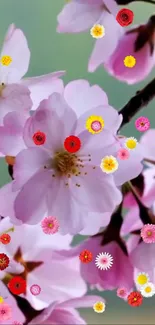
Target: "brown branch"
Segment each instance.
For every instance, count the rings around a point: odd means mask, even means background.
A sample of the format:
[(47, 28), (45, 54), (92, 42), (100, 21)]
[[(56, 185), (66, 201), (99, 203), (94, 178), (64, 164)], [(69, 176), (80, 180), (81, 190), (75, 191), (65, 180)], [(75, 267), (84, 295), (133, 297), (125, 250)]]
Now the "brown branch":
[(148, 105), (151, 100), (155, 97), (155, 77), (150, 83), (141, 90), (137, 92), (135, 96), (131, 98), (127, 104), (119, 111), (119, 114), (122, 114), (123, 118), (122, 124), (121, 124), (120, 128), (121, 128), (126, 124), (130, 122), (130, 121), (143, 107)]
[(114, 0), (116, 1), (118, 5), (126, 5), (132, 2), (144, 2), (152, 4), (155, 4), (155, 1), (151, 0)]

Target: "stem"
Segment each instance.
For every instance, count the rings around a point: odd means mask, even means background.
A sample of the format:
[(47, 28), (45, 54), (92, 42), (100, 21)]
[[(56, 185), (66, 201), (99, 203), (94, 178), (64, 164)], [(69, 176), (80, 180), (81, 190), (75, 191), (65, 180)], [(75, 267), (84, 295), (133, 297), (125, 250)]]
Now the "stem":
[(149, 212), (149, 208), (145, 207), (142, 203), (139, 195), (132, 184), (130, 183), (132, 182), (128, 182), (132, 193), (134, 197), (135, 198), (139, 208), (139, 214), (140, 218), (143, 223), (144, 224), (148, 224), (152, 223), (152, 219), (150, 214)]
[(155, 165), (155, 161), (150, 159), (145, 158), (144, 161), (145, 162), (147, 162), (153, 165)]
[(148, 105), (151, 100), (155, 97), (155, 77), (150, 83), (141, 90), (137, 92), (135, 96), (131, 98), (127, 104), (119, 111), (119, 114), (122, 114), (123, 118), (122, 124), (121, 124), (120, 128), (121, 128), (131, 120), (144, 106)]
[(116, 0), (117, 4), (120, 5), (126, 5), (132, 2), (146, 2), (151, 4), (155, 4), (155, 1), (151, 0)]

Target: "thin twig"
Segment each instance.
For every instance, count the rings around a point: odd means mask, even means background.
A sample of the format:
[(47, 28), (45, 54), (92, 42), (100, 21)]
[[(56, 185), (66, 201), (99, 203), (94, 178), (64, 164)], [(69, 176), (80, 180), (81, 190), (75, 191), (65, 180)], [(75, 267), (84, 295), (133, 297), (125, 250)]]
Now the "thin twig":
[(152, 4), (155, 4), (155, 1), (151, 0), (116, 0), (117, 4), (120, 5), (126, 5), (132, 2), (144, 2)]
[(135, 96), (131, 98), (127, 104), (119, 111), (119, 114), (122, 114), (123, 118), (122, 124), (121, 124), (120, 128), (121, 128), (126, 124), (130, 122), (130, 121), (143, 107), (148, 105), (151, 100), (155, 97), (155, 77), (150, 83), (141, 90), (137, 92)]

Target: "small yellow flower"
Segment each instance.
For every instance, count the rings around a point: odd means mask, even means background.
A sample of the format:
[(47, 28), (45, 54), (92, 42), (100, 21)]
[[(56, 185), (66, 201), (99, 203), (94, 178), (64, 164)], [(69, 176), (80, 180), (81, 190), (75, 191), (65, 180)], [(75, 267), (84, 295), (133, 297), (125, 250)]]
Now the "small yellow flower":
[(0, 297), (0, 303), (3, 303), (4, 301), (3, 297), (1, 295)]
[(97, 301), (99, 302), (96, 302), (93, 306), (94, 311), (98, 313), (103, 313), (105, 311), (105, 307), (106, 307), (104, 303), (101, 301)]
[(98, 38), (96, 39), (101, 38), (105, 35), (105, 29), (103, 25), (97, 24), (95, 25), (90, 29), (90, 33), (93, 38)]
[(134, 56), (130, 55), (131, 56), (126, 56), (124, 60), (124, 65), (129, 68), (133, 68), (136, 64), (136, 60)]
[(2, 57), (0, 61), (2, 65), (7, 66), (9, 66), (11, 64), (12, 60), (13, 59), (9, 56), (6, 55)]
[(101, 116), (97, 116), (93, 115), (89, 117), (86, 122), (86, 128), (89, 132), (93, 134), (97, 134), (101, 132), (103, 130), (104, 126), (104, 121)]
[(148, 274), (143, 272), (144, 273), (138, 273), (138, 274), (136, 278), (136, 284), (140, 286), (142, 286), (146, 284), (148, 281), (149, 283), (149, 275)]
[(126, 145), (127, 149), (132, 150), (136, 148), (137, 144), (137, 139), (133, 138), (135, 137), (129, 137), (131, 138), (127, 138), (125, 142), (125, 147)]
[(102, 159), (101, 163), (100, 168), (101, 166), (102, 171), (108, 174), (115, 172), (118, 168), (118, 162), (116, 158), (112, 156), (106, 156)]

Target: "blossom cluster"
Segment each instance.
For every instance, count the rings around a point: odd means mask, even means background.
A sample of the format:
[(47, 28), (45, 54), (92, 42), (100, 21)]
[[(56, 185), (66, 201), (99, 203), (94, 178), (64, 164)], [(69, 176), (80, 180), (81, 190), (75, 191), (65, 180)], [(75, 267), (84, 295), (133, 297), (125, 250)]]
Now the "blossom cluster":
[[(139, 142), (134, 136), (127, 137), (120, 133), (125, 116), (110, 105), (108, 96), (102, 88), (97, 85), (91, 85), (86, 79), (74, 80), (65, 85), (62, 78), (66, 71), (59, 71), (32, 78), (23, 78), (27, 72), (30, 60), (30, 51), (24, 32), (13, 24), (8, 29), (0, 54), (0, 158), (5, 160), (11, 181), (0, 188), (0, 324), (87, 324), (76, 309), (88, 307), (101, 314), (107, 309), (105, 300), (99, 293), (97, 296), (87, 292), (87, 284), (90, 290), (115, 290), (117, 296), (133, 307), (140, 306), (145, 299), (155, 295), (155, 150), (152, 140), (155, 134), (147, 115), (136, 118), (135, 127), (141, 136)], [(62, 33), (78, 33), (88, 29), (90, 33), (97, 40), (89, 61), (88, 70), (93, 72), (102, 64), (107, 71), (118, 80), (131, 84), (144, 80), (155, 64), (154, 45), (154, 15), (145, 25), (124, 29), (133, 23), (134, 13), (127, 8), (120, 9), (115, 0), (73, 0), (65, 5), (58, 17), (57, 32)], [(78, 245), (72, 246), (73, 237), (78, 234), (89, 236)], [(127, 211), (123, 219), (122, 215), (123, 207)]]

